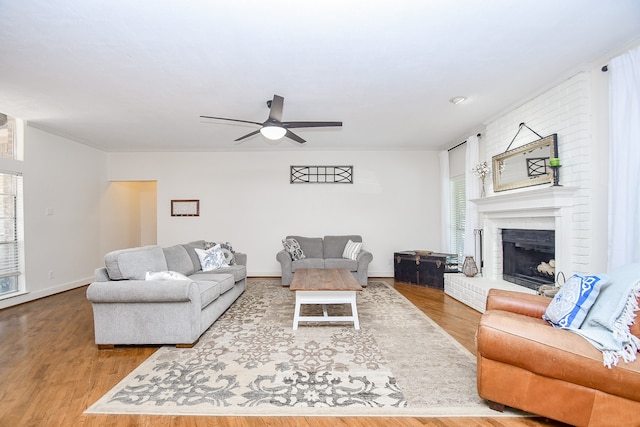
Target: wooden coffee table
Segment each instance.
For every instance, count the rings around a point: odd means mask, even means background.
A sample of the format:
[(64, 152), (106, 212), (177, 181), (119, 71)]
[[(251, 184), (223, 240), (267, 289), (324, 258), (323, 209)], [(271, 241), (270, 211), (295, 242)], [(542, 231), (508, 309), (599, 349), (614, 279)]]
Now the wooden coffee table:
[[(363, 289), (349, 270), (345, 269), (301, 269), (295, 271), (289, 290), (296, 292), (296, 300), (293, 323), (293, 330), (297, 330), (299, 321), (334, 322), (353, 322), (355, 330), (360, 330), (356, 302), (356, 292)], [(351, 316), (328, 316), (326, 304), (351, 304)], [(300, 316), (300, 310), (302, 304), (323, 304), (323, 316)]]

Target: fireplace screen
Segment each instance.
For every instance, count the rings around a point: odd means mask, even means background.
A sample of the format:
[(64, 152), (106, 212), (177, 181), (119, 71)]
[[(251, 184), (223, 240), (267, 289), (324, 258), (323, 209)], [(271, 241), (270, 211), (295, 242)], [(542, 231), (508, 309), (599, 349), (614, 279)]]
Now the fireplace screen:
[(536, 290), (542, 285), (555, 284), (555, 231), (548, 230), (502, 229), (503, 260), (503, 280)]

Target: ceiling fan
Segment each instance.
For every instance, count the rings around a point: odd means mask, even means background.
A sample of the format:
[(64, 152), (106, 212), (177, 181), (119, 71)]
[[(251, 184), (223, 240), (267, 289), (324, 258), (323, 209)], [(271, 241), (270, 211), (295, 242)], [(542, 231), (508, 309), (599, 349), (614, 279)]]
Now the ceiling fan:
[(273, 99), (267, 101), (267, 105), (270, 109), (269, 115), (266, 121), (262, 123), (244, 120), (219, 117), (205, 116), (200, 116), (201, 118), (225, 120), (230, 121), (253, 124), (261, 126), (261, 128), (243, 136), (235, 140), (236, 143), (259, 133), (271, 140), (278, 140), (285, 136), (301, 144), (307, 142), (303, 139), (294, 133), (289, 129), (296, 128), (327, 127), (341, 127), (343, 122), (313, 121), (282, 121), (282, 114), (284, 98), (275, 94)]

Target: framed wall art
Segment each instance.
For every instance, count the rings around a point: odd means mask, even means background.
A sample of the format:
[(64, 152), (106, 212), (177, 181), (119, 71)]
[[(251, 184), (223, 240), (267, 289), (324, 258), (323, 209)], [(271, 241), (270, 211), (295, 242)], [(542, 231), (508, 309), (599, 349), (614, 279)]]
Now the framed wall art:
[(199, 216), (199, 200), (171, 200), (171, 216)]

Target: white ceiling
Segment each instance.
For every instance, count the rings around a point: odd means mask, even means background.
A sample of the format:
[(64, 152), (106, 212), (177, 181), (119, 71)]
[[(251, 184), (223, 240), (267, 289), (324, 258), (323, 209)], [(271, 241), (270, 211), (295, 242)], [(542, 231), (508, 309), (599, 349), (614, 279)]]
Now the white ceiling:
[[(28, 120), (31, 125), (107, 151), (158, 151), (366, 149), (435, 149), (447, 147), (482, 128), (482, 122), (579, 70), (640, 37), (640, 0), (395, 0), (391, 1), (301, 0), (0, 0), (0, 111)], [(256, 127), (199, 119), (200, 114), (262, 122), (269, 116), (266, 101), (276, 94), (285, 97), (283, 120), (343, 121), (343, 128), (295, 130), (309, 142), (302, 146), (287, 140), (271, 144), (259, 134), (235, 145), (233, 141)], [(458, 94), (469, 98), (457, 107), (447, 101)]]

